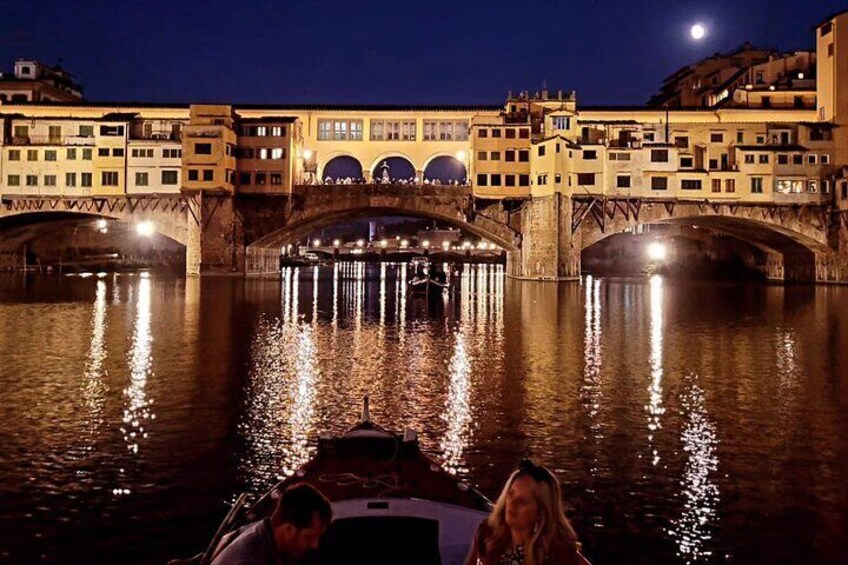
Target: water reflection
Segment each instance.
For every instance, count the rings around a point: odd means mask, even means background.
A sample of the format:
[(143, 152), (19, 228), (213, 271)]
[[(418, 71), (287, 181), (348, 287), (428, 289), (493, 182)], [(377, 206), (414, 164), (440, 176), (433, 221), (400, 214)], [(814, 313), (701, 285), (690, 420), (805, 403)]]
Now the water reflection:
[(649, 403), (647, 410), (649, 414), (648, 429), (648, 440), (651, 452), (653, 466), (658, 465), (660, 458), (659, 451), (655, 443), (655, 436), (662, 427), (662, 415), (666, 412), (663, 403), (663, 280), (658, 274), (650, 278), (650, 356), (651, 380), (649, 388)]
[(471, 361), (467, 348), (465, 332), (460, 330), (455, 333), (455, 340), (454, 349), (449, 368), (449, 378), (446, 408), (443, 417), (447, 425), (446, 433), (441, 443), (446, 470), (453, 473), (466, 471), (463, 462), (463, 453), (468, 441), (469, 426), (471, 418), (470, 401), (470, 393)]
[[(585, 311), (584, 330), (584, 362), (583, 383), (581, 389), (581, 401), (589, 417), (589, 434), (594, 442), (595, 447), (599, 446), (604, 437), (602, 420), (598, 417), (603, 399), (602, 381), (601, 372), (603, 356), (602, 343), (601, 307), (600, 289), (601, 281), (588, 276), (585, 282), (585, 290), (584, 307)], [(592, 453), (591, 472), (598, 472), (598, 450), (594, 449)]]
[[(145, 274), (138, 281), (136, 301), (136, 316), (131, 350), (129, 354), (130, 384), (124, 391), (127, 402), (123, 415), (121, 431), (128, 450), (134, 454), (138, 454), (141, 442), (148, 437), (147, 422), (156, 418), (151, 409), (153, 401), (147, 398), (146, 389), (148, 381), (152, 376), (152, 344), (153, 338), (151, 330), (151, 281)], [(119, 488), (113, 491), (117, 494), (129, 494), (130, 490), (125, 488)]]
[(678, 556), (686, 563), (708, 562), (713, 554), (711, 547), (712, 530), (716, 527), (719, 498), (719, 489), (714, 479), (718, 464), (716, 446), (718, 442), (716, 426), (707, 413), (704, 390), (696, 384), (692, 384), (688, 391), (681, 397), (681, 408), (685, 416), (685, 421), (681, 436), (681, 441), (687, 457), (684, 474), (680, 482), (682, 487), (683, 509), (682, 515), (673, 521), (669, 533), (677, 543)]
[(96, 295), (91, 317), (91, 337), (82, 384), (82, 396), (89, 413), (87, 424), (86, 450), (93, 449), (96, 438), (103, 423), (103, 411), (106, 400), (107, 387), (104, 382), (105, 376), (104, 364), (107, 357), (105, 342), (107, 302), (107, 289), (105, 281), (97, 280)]

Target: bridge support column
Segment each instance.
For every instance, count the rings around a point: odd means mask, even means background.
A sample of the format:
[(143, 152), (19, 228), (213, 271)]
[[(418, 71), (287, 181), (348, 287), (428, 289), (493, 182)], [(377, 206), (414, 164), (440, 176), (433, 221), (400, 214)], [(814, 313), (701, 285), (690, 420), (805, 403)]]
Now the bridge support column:
[(580, 274), (581, 248), (579, 231), (572, 233), (572, 199), (558, 193), (550, 196), (534, 198), (527, 202), (521, 212), (522, 242), (520, 251), (509, 252), (507, 259), (507, 269), (510, 276), (523, 279), (555, 281), (579, 279)]
[(271, 275), (276, 276), (280, 276), (280, 249), (276, 248), (261, 248), (247, 247), (245, 257), (245, 274), (249, 276), (267, 276)]
[(848, 283), (848, 211), (835, 212), (834, 221), (830, 231), (829, 238), (830, 247), (835, 251), (827, 253), (819, 253), (816, 257), (816, 282), (827, 282)]
[(245, 274), (245, 249), (242, 223), (235, 209), (233, 196), (229, 195), (209, 195), (199, 192), (190, 199), (189, 208), (186, 260), (186, 272), (188, 276), (206, 275)]

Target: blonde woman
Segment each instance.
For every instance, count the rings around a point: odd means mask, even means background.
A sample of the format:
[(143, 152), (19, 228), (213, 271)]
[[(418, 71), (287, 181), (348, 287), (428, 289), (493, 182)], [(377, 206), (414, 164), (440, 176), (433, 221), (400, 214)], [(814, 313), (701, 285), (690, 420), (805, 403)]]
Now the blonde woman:
[(588, 565), (588, 561), (581, 555), (576, 535), (564, 513), (561, 498), (561, 489), (555, 476), (546, 468), (524, 459), (509, 478), (490, 515), (478, 528), (465, 565)]

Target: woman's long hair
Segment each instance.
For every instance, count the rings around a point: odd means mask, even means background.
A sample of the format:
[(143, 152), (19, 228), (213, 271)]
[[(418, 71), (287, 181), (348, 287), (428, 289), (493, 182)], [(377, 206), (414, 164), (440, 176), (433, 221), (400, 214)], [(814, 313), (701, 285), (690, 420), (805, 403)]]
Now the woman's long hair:
[[(487, 522), (490, 531), (485, 543), (486, 554), (492, 556), (502, 555), (511, 545), (511, 536), (510, 529), (506, 522), (506, 503), (510, 489), (516, 480), (523, 477), (530, 477), (534, 486), (533, 491), (538, 513), (536, 526), (531, 539), (524, 547), (525, 565), (542, 565), (553, 543), (557, 543), (578, 551), (579, 545), (576, 535), (564, 512), (561, 496), (561, 488), (555, 476), (546, 468), (527, 462), (522, 462), (522, 467), (512, 473), (497, 500)], [(529, 472), (527, 466), (532, 466)]]

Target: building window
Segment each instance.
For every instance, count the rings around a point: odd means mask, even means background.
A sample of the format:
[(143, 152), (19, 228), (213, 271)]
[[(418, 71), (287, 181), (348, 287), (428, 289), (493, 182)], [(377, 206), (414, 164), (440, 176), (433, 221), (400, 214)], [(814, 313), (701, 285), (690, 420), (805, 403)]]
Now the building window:
[(486, 161), (488, 156), (488, 152), (484, 151), (479, 151), (478, 154), (478, 160), (481, 161)]
[(509, 128), (505, 129), (505, 137), (508, 139), (515, 139), (516, 137), (516, 130), (513, 128)]
[(627, 189), (631, 188), (631, 177), (628, 175), (620, 175), (616, 177), (616, 187), (622, 189)]
[(504, 178), (506, 187), (512, 187), (516, 186), (516, 176), (513, 174), (506, 174)]
[(270, 184), (273, 185), (277, 186), (282, 185), (282, 174), (280, 173), (271, 173), (270, 176)]
[(164, 185), (177, 185), (178, 183), (179, 171), (173, 170), (163, 170), (161, 173), (161, 183)]
[(257, 154), (258, 159), (263, 160), (267, 160), (269, 157), (269, 150), (266, 148), (261, 148), (257, 150), (258, 152), (258, 156)]
[(546, 148), (544, 145), (540, 145), (538, 148), (538, 156), (540, 157), (545, 156), (546, 152)]
[(272, 149), (271, 150), (271, 159), (280, 160), (284, 159), (284, 149), (282, 148), (274, 148)]
[(38, 150), (30, 149), (31, 150), (27, 150), (27, 160), (30, 161), (38, 161)]
[(92, 173), (84, 172), (82, 173), (81, 174), (81, 183), (80, 183), (82, 187), (91, 187), (92, 185)]
[(24, 125), (15, 125), (13, 131), (13, 137), (17, 138), (21, 138), (25, 139), (29, 137), (29, 127)]
[(788, 165), (789, 161), (789, 157), (788, 154), (778, 154), (777, 159), (778, 166), (779, 165)]
[(529, 162), (529, 150), (519, 150), (519, 162)]
[(818, 164), (817, 163), (817, 155), (815, 154), (809, 154), (808, 157), (808, 163), (812, 165)]
[[(617, 152), (612, 152), (608, 154), (611, 161), (630, 161), (631, 157), (630, 153), (623, 152), (615, 153)], [(569, 157), (571, 154), (569, 151)]]
[(702, 181), (699, 179), (681, 179), (681, 189), (686, 190), (700, 190), (702, 187)]
[(493, 174), (491, 175), (490, 176), (490, 183), (492, 187), (500, 187), (502, 184), (501, 179), (501, 175), (499, 174)]
[(48, 126), (48, 136), (51, 141), (56, 141), (61, 140), (61, 126)]
[(68, 148), (66, 151), (66, 158), (69, 160), (76, 160), (77, 158), (77, 149), (75, 148)]
[(818, 181), (816, 180), (809, 180), (808, 183), (808, 192), (811, 193), (818, 193)]
[(11, 161), (20, 161), (20, 150), (9, 150), (8, 155), (8, 160)]
[(803, 159), (803, 155), (801, 154), (794, 154), (793, 157), (793, 164), (798, 165), (802, 165), (804, 161)]
[(20, 187), (20, 175), (9, 175), (7, 178), (7, 182), (8, 186)]
[(104, 186), (118, 186), (118, 179), (119, 177), (118, 172), (112, 171), (102, 171), (101, 176), (101, 184)]
[(719, 132), (712, 132), (710, 135), (710, 142), (713, 143), (723, 143), (724, 140), (723, 133)]
[(124, 136), (124, 126), (122, 125), (110, 126), (112, 125), (100, 125), (100, 136)]
[(741, 144), (744, 143), (744, 131), (739, 130), (741, 131), (737, 131), (736, 142), (737, 144)]
[(718, 169), (718, 163), (719, 163), (718, 159), (709, 159), (709, 166), (710, 170), (713, 170)]
[(75, 187), (76, 185), (76, 173), (70, 172), (66, 174), (66, 180), (65, 185), (68, 187)]
[(827, 50), (828, 52), (828, 57), (833, 57), (834, 55), (834, 43), (830, 43), (828, 46)]
[(212, 144), (208, 143), (195, 143), (195, 154), (200, 155), (212, 155)]
[(477, 185), (480, 186), (486, 186), (488, 185), (487, 180), (487, 175), (485, 174), (478, 174), (477, 177)]
[(199, 173), (197, 169), (189, 169), (188, 172), (188, 180), (191, 181), (198, 181), (199, 179)]
[(651, 177), (651, 190), (668, 190), (668, 177)]
[(760, 154), (759, 157), (759, 163), (762, 164), (768, 164), (769, 162), (769, 154)]
[(134, 158), (153, 158), (153, 148), (148, 149), (144, 148), (133, 148), (131, 151), (131, 156)]
[(754, 154), (747, 153), (749, 154), (745, 154), (744, 159), (745, 164), (754, 164), (755, 162), (755, 158)]
[(595, 173), (577, 173), (577, 181), (578, 185), (583, 186), (593, 186), (595, 183)]
[(113, 148), (112, 151), (112, 156), (115, 157), (124, 157), (124, 149), (122, 148)]
[(57, 184), (57, 176), (52, 174), (45, 175), (43, 184), (47, 187), (55, 187)]
[(480, 128), (478, 131), (478, 138), (488, 138), (488, 130), (483, 128)]
[(26, 186), (31, 187), (39, 186), (38, 185), (38, 176), (36, 175), (26, 175)]
[(148, 172), (135, 172), (135, 186), (148, 186)]
[(331, 120), (318, 120), (318, 140), (332, 140), (333, 123)]
[(519, 177), (519, 186), (524, 187), (528, 187), (530, 184), (530, 178), (529, 174), (520, 174)]
[(725, 192), (728, 193), (735, 193), (735, 179), (725, 179)]
[(500, 161), (501, 156), (500, 151), (492, 151), (490, 155), (490, 160), (495, 161)]
[(181, 149), (163, 149), (163, 158), (169, 159), (172, 158), (181, 158)]
[(675, 146), (678, 148), (684, 148), (682, 149), (688, 148), (689, 144), (689, 137), (687, 136), (676, 136), (675, 139)]
[(416, 121), (403, 121), (401, 124), (401, 136), (403, 141), (416, 141)]
[(655, 132), (644, 132), (643, 136), (643, 140), (647, 142), (654, 142), (655, 140)]
[(251, 183), (251, 174), (248, 172), (241, 172), (243, 173), (239, 173), (239, 184), (244, 186), (245, 185), (250, 185)]
[(370, 139), (373, 141), (382, 141), (384, 138), (384, 121), (379, 121), (371, 120), (370, 125)]
[(720, 193), (721, 191), (721, 179), (712, 179), (711, 182), (711, 191), (714, 193)]
[(508, 162), (515, 162), (516, 158), (516, 151), (514, 150), (506, 150), (505, 153), (505, 161)]
[(271, 136), (276, 137), (284, 137), (286, 133), (285, 127), (281, 126), (273, 126), (270, 128), (271, 134)]
[(255, 184), (258, 186), (263, 186), (267, 184), (267, 178), (266, 173), (262, 172), (257, 172), (255, 175)]
[(491, 132), (492, 134), (492, 138), (500, 138), (502, 137), (501, 130), (502, 129), (494, 128), (493, 128)]
[(214, 179), (214, 170), (212, 169), (204, 169), (203, 172), (203, 181), (206, 182), (212, 182)]
[(110, 153), (109, 148), (98, 148), (98, 156), (103, 157), (108, 157)]
[(528, 128), (522, 128), (520, 129), (519, 130), (519, 139), (529, 139), (529, 135), (530, 131)]
[(570, 117), (564, 116), (557, 116), (553, 118), (554, 130), (570, 130)]
[(94, 126), (90, 125), (79, 125), (79, 137), (94, 137)]
[(681, 156), (680, 159), (680, 168), (684, 168), (689, 169), (694, 168), (694, 158), (690, 156)]
[(763, 194), (763, 177), (751, 177), (751, 194)]
[(830, 162), (830, 158), (829, 154), (823, 154), (819, 155), (819, 161), (821, 165), (828, 165)]
[(546, 174), (544, 175), (538, 175), (537, 178), (537, 185), (541, 186), (543, 185), (547, 185), (547, 176)]
[(92, 160), (92, 156), (93, 152), (91, 148), (84, 148), (82, 151), (82, 159), (85, 160)]
[(583, 159), (586, 160), (596, 160), (597, 158), (597, 151), (595, 150), (584, 150), (583, 153)]
[(651, 152), (651, 161), (653, 162), (664, 163), (669, 161), (669, 151), (666, 149), (652, 149)]

